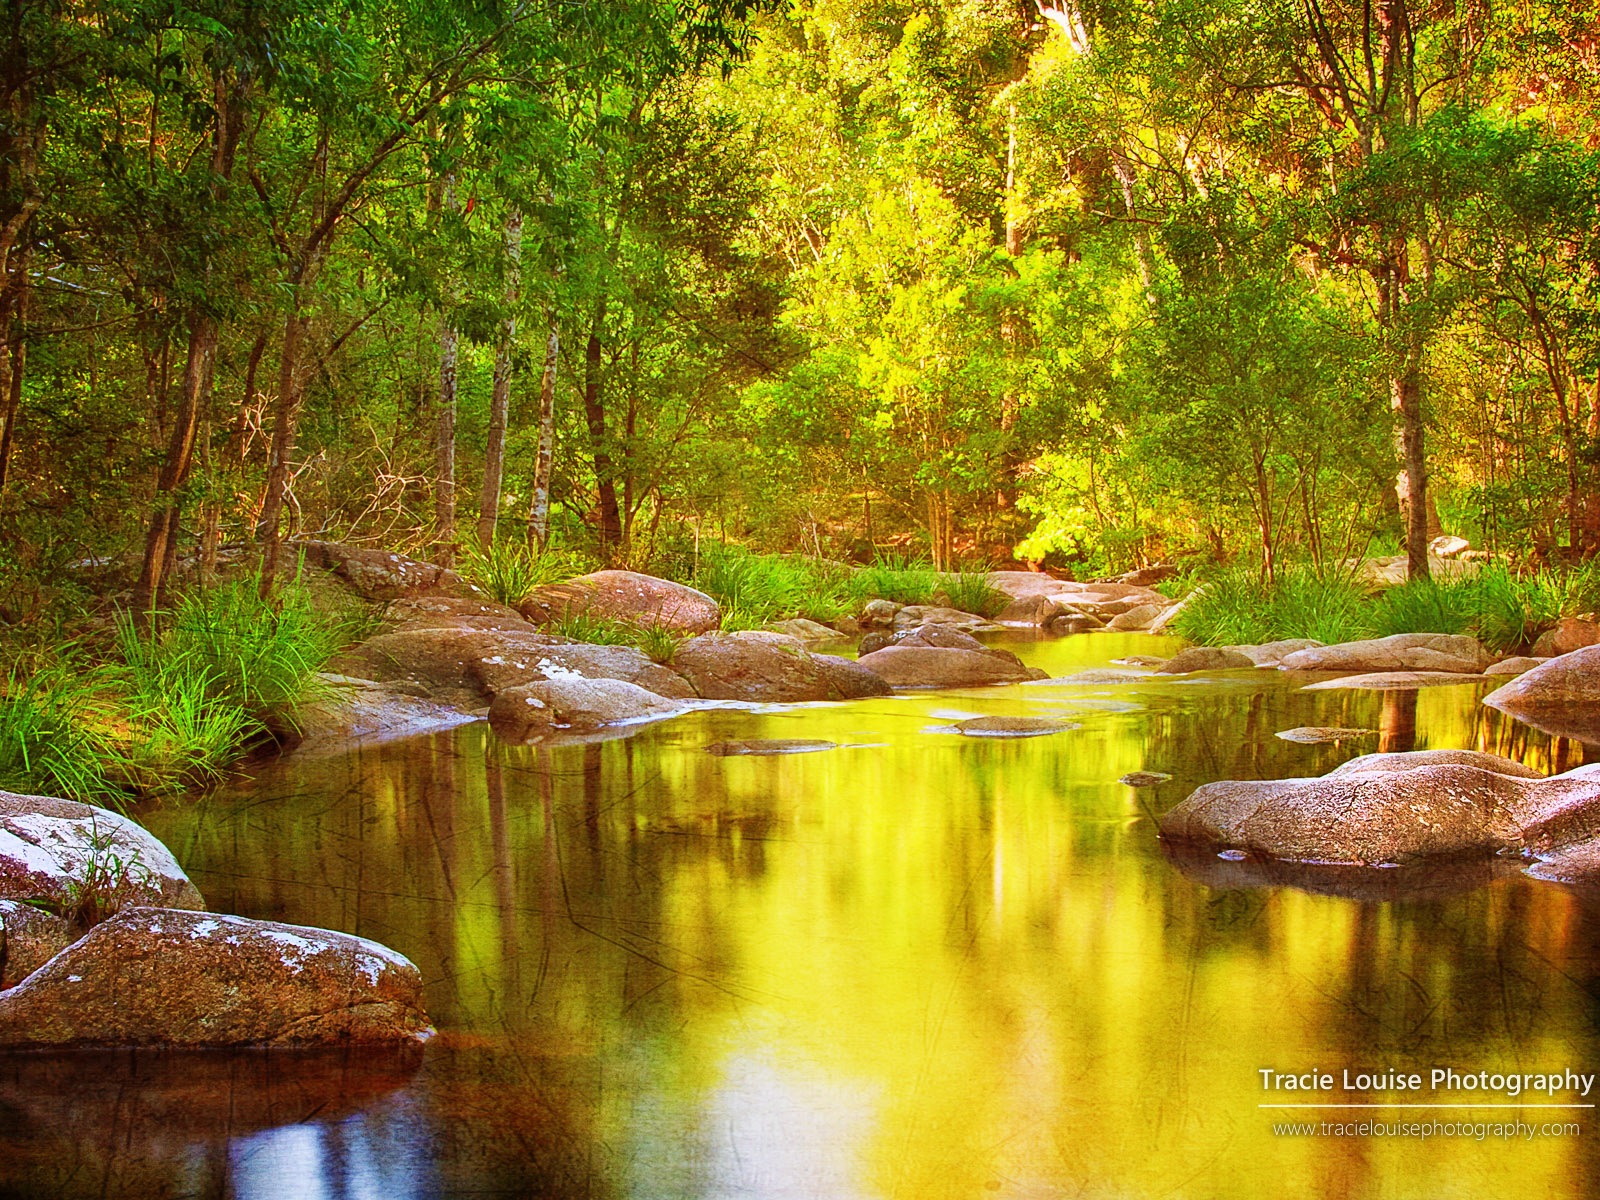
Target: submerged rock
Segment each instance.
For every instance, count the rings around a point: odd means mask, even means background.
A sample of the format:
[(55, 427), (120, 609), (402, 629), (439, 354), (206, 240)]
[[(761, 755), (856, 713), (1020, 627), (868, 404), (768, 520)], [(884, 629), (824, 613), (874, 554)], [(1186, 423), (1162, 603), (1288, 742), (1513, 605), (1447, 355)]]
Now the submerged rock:
[(714, 743), (705, 747), (706, 753), (716, 756), (768, 756), (818, 752), (835, 749), (838, 745), (831, 741), (815, 739), (749, 739)]
[(1090, 685), (1147, 682), (1153, 678), (1152, 672), (1141, 670), (1109, 668), (1091, 668), (1067, 676), (1042, 678), (1032, 681), (1044, 685)]
[(1482, 676), (1448, 672), (1426, 671), (1395, 671), (1356, 675), (1324, 681), (1304, 686), (1300, 691), (1347, 690), (1411, 690), (1439, 686), (1454, 686), (1481, 682)]
[(62, 799), (0, 792), (0, 899), (37, 900), (68, 908), (83, 898), (84, 886), (93, 881), (92, 889), (106, 906), (158, 904), (165, 907), (204, 910), (205, 902), (166, 846), (138, 824), (109, 810)]
[(1477, 675), (1493, 659), (1476, 639), (1463, 635), (1417, 633), (1392, 635), (1388, 637), (1305, 649), (1284, 656), (1280, 664), (1283, 669), (1367, 672), (1448, 672)]
[(1060, 718), (986, 716), (958, 721), (951, 727), (964, 736), (998, 738), (1033, 737), (1047, 735), (1080, 728), (1076, 723)]
[(622, 680), (566, 677), (511, 687), (499, 693), (489, 708), (489, 722), (495, 734), (503, 740), (517, 744), (547, 733), (570, 730), (585, 731), (605, 726), (659, 719), (685, 711), (684, 703), (668, 699)]
[(858, 663), (896, 688), (940, 687), (953, 688), (1021, 682), (1035, 676), (1019, 663), (982, 652), (963, 649), (897, 644), (876, 651), (861, 658)]
[(685, 633), (706, 633), (720, 628), (721, 610), (714, 598), (696, 589), (656, 577), (623, 570), (602, 570), (561, 583), (536, 589), (528, 599), (552, 619), (581, 614), (647, 627), (657, 627)]
[(1299, 727), (1277, 732), (1275, 737), (1288, 742), (1311, 745), (1320, 744), (1333, 744), (1375, 734), (1374, 730), (1332, 727)]
[(301, 708), (295, 715), (295, 734), (283, 742), (282, 750), (303, 759), (348, 751), (355, 745), (370, 744), (450, 728), (474, 719), (461, 710), (412, 693), (406, 684), (391, 685), (343, 676), (328, 676), (323, 679), (335, 690), (331, 697)]
[(13, 987), (77, 938), (79, 931), (66, 918), (30, 905), (10, 900), (0, 900), (0, 991)]
[(305, 1045), (420, 1041), (432, 1032), (422, 1004), (420, 973), (405, 957), (373, 941), (327, 930), (164, 908), (131, 908), (102, 923), (0, 997), (0, 1047)]
[(1321, 778), (1260, 781), (1222, 781), (1201, 787), (1161, 819), (1162, 837), (1297, 861), (1373, 864), (1500, 853), (1569, 843), (1600, 824), (1600, 774), (1585, 768), (1547, 779), (1511, 760), (1471, 751), (1451, 750), (1369, 755), (1349, 761)]
[(1543, 663), (1485, 697), (1484, 704), (1505, 712), (1523, 722), (1556, 735), (1591, 743), (1600, 743), (1600, 646), (1586, 647)]
[(1123, 775), (1118, 781), (1133, 788), (1143, 788), (1154, 787), (1170, 781), (1173, 777), (1167, 773), (1148, 771), (1136, 771)]
[(1184, 649), (1157, 669), (1159, 674), (1185, 674), (1193, 672), (1250, 668), (1255, 668), (1255, 660), (1234, 647), (1217, 647), (1195, 646)]
[(703, 698), (764, 703), (788, 703), (854, 699), (889, 694), (889, 686), (865, 667), (838, 656), (812, 654), (796, 639), (760, 630), (730, 634), (706, 634), (688, 641), (677, 650), (673, 664)]

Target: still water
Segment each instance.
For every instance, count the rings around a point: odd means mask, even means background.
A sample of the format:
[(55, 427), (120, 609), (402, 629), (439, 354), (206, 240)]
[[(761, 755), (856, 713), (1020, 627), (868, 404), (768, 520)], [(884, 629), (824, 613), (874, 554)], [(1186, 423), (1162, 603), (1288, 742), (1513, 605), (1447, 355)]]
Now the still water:
[[(230, 789), (144, 814), (218, 910), (350, 931), (394, 945), (421, 967), (439, 1034), (416, 1061), (284, 1055), (91, 1056), (0, 1062), (0, 1194), (316, 1197), (551, 1196), (659, 1200), (942, 1200), (1083, 1197), (1577, 1197), (1600, 1192), (1600, 1121), (1575, 1138), (1320, 1138), (1275, 1136), (1258, 1069), (1597, 1069), (1600, 898), (1500, 870), (1272, 878), (1215, 858), (1174, 862), (1159, 847), (1152, 818), (1210, 779), (1318, 775), (1352, 755), (1382, 748), (1472, 747), (1506, 753), (1553, 771), (1581, 763), (1583, 748), (1532, 733), (1480, 705), (1483, 683), (1396, 694), (1296, 691), (1304, 680), (1267, 671), (1128, 683), (1019, 686), (754, 711), (707, 710), (592, 744), (507, 748), (479, 725), (312, 762), (267, 764)], [(1054, 676), (1173, 646), (1138, 634), (1005, 643)], [(966, 739), (944, 730), (952, 720), (980, 714), (1068, 715), (1078, 729), (1026, 740)], [(778, 757), (714, 757), (707, 744), (747, 738), (822, 738), (839, 749)], [(1377, 730), (1341, 746), (1299, 746), (1272, 735), (1302, 724)], [(1171, 774), (1171, 782), (1136, 791), (1118, 778), (1139, 769)], [(1474, 1119), (1545, 1121), (1529, 1111), (1476, 1114)]]

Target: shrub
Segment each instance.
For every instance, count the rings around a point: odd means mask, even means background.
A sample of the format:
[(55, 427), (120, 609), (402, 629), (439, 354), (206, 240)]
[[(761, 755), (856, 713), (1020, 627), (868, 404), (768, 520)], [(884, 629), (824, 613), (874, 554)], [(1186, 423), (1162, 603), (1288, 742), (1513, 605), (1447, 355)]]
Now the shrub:
[(89, 722), (96, 699), (85, 674), (71, 659), (24, 673), (20, 666), (13, 667), (0, 694), (0, 789), (28, 794), (45, 794), (89, 802), (118, 802), (118, 793), (106, 771), (106, 763), (115, 757), (113, 749)]
[(1456, 634), (1470, 632), (1479, 624), (1480, 592), (1476, 579), (1454, 581), (1415, 580), (1388, 590), (1376, 600), (1373, 611), (1374, 635), (1381, 636), (1403, 633), (1435, 633)]
[(1273, 584), (1265, 584), (1251, 568), (1226, 569), (1196, 589), (1174, 620), (1175, 631), (1194, 642), (1211, 645), (1256, 644), (1289, 638), (1308, 637), (1332, 644), (1372, 636), (1371, 602), (1347, 575), (1317, 572), (1308, 566), (1288, 566), (1281, 570)]
[(536, 556), (523, 545), (501, 540), (486, 550), (477, 544), (470, 544), (464, 552), (459, 568), (461, 575), (500, 603), (516, 608), (536, 588), (584, 573), (585, 567), (575, 556), (552, 550)]
[(960, 572), (938, 575), (938, 591), (953, 608), (987, 617), (994, 617), (1010, 604), (1011, 598), (1007, 593), (991, 585), (986, 571)]
[(654, 662), (664, 665), (672, 662), (679, 648), (687, 638), (662, 626), (648, 626), (636, 630), (636, 643), (639, 649)]

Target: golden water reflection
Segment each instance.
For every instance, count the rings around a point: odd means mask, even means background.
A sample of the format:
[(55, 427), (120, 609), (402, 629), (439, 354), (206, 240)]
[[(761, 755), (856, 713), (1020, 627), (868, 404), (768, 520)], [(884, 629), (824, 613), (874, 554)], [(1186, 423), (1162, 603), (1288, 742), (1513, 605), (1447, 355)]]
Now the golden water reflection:
[[(1279, 1138), (1258, 1106), (1258, 1068), (1595, 1069), (1594, 1002), (1600, 907), (1576, 892), (1517, 876), (1467, 880), (1376, 903), (1285, 887), (1232, 886), (1228, 877), (1186, 873), (1157, 847), (1152, 818), (1208, 779), (1321, 774), (1379, 738), (1339, 746), (1299, 746), (1272, 735), (1298, 724), (1380, 729), (1417, 747), (1474, 746), (1555, 769), (1582, 761), (1582, 748), (1529, 732), (1477, 704), (1484, 685), (1415, 692), (1414, 713), (1370, 692), (1303, 693), (1274, 671), (1116, 685), (1038, 685), (897, 697), (842, 705), (694, 713), (624, 739), (547, 748), (502, 746), (481, 725), (338, 758), (259, 770), (249, 784), (148, 817), (218, 908), (379, 937), (413, 957), (441, 1032), (418, 1073), (365, 1112), (367, 1138), (391, 1137), (391, 1154), (427, 1161), (415, 1193), (676, 1198), (1586, 1196), (1599, 1186), (1587, 1138), (1503, 1141)], [(1153, 638), (1100, 636), (1018, 644), (1019, 653), (1058, 675), (1163, 645)], [(1016, 741), (964, 739), (940, 729), (965, 714), (1070, 715), (1081, 728)], [(710, 742), (761, 737), (827, 738), (842, 747), (823, 753), (748, 758), (708, 756)], [(331, 1161), (315, 1116), (245, 1135), (288, 1150), (298, 1167)], [(151, 1151), (135, 1104), (126, 1122), (123, 1159)], [(1128, 771), (1161, 770), (1174, 778), (1137, 792), (1117, 781)], [(246, 1176), (223, 1161), (207, 1180), (243, 1196)], [(403, 1111), (409, 1124), (373, 1131), (374, 1114)], [(322, 1167), (324, 1182), (352, 1178), (350, 1161)], [(41, 1166), (25, 1178), (70, 1191)]]

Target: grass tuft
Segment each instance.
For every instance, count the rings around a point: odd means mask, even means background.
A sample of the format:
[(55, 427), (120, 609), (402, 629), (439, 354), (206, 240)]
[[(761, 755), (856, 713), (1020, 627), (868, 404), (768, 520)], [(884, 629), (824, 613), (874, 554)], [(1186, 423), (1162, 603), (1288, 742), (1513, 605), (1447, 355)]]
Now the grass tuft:
[(938, 592), (952, 608), (990, 618), (994, 617), (1011, 603), (1011, 596), (990, 584), (986, 571), (961, 571), (938, 576)]

